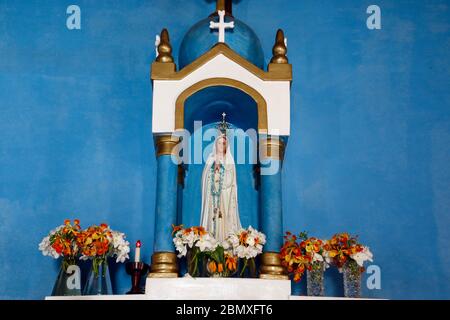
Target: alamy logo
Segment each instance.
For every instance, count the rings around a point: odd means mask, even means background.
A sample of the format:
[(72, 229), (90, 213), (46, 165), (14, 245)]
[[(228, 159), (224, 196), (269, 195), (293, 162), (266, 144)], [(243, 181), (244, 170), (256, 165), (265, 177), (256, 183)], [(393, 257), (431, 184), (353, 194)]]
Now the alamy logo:
[(366, 281), (366, 285), (369, 290), (375, 290), (373, 289), (380, 290), (381, 288), (381, 269), (379, 266), (375, 265), (371, 265), (367, 267), (366, 273), (369, 274), (369, 275)]
[(66, 25), (69, 30), (80, 30), (81, 28), (81, 10), (79, 6), (75, 5), (71, 5), (67, 7), (66, 13), (70, 15), (67, 19), (66, 21)]
[(70, 275), (67, 279), (66, 285), (69, 290), (73, 290), (75, 289), (80, 290), (81, 288), (81, 283), (80, 285), (81, 279), (81, 272), (80, 268), (76, 265), (70, 265), (67, 269), (66, 274)]
[(366, 24), (368, 29), (371, 30), (379, 30), (382, 28), (381, 23), (381, 10), (379, 6), (375, 5), (370, 5), (367, 9), (366, 13), (371, 15), (367, 18)]

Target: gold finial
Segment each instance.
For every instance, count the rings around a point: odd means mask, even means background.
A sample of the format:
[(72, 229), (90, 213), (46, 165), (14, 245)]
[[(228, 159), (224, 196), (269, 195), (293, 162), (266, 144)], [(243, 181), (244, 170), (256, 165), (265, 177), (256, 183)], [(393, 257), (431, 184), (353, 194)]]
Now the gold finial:
[(286, 64), (288, 63), (288, 59), (286, 55), (287, 53), (287, 48), (285, 42), (284, 32), (280, 29), (277, 31), (275, 44), (273, 48), (273, 56), (271, 60), (271, 63), (278, 64)]
[(158, 55), (156, 59), (157, 62), (166, 63), (172, 63), (174, 60), (172, 54), (172, 48), (170, 44), (169, 35), (168, 30), (164, 28), (161, 33), (160, 39), (160, 43), (158, 47)]
[(216, 11), (210, 15), (210, 17), (219, 15), (218, 14), (218, 11), (225, 11), (225, 15), (231, 17), (233, 17), (232, 12), (232, 0), (217, 0), (216, 7)]

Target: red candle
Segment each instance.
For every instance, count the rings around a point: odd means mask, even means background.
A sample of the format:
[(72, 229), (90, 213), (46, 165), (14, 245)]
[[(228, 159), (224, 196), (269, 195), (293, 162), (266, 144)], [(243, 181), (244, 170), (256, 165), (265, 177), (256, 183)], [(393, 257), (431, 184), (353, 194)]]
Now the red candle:
[(139, 239), (136, 243), (135, 258), (135, 262), (140, 262), (140, 256), (141, 242)]

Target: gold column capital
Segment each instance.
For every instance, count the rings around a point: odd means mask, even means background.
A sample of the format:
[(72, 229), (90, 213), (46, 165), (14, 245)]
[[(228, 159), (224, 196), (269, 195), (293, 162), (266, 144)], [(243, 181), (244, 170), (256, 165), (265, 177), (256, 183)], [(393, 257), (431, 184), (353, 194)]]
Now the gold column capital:
[(277, 137), (263, 137), (265, 138), (260, 138), (259, 143), (259, 155), (261, 160), (273, 159), (278, 160), (284, 160), (285, 145), (281, 138)]
[(169, 134), (166, 135), (161, 135), (156, 137), (156, 142), (155, 140), (156, 148), (156, 156), (158, 157), (162, 155), (171, 155), (178, 156), (178, 155), (175, 148), (180, 142), (180, 138)]
[(261, 260), (260, 273), (260, 278), (263, 279), (286, 280), (290, 279), (289, 278), (284, 267), (281, 265), (281, 261), (279, 253), (273, 252), (267, 252), (262, 254)]
[(177, 254), (170, 252), (157, 252), (152, 255), (152, 259), (150, 271), (148, 278), (178, 278), (178, 273)]

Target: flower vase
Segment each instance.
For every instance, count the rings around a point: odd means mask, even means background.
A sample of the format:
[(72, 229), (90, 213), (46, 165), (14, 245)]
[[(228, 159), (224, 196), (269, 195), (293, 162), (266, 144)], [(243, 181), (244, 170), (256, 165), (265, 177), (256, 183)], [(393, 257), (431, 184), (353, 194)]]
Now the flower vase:
[(354, 260), (348, 260), (344, 265), (342, 269), (343, 271), (344, 292), (344, 296), (350, 298), (361, 298), (361, 277), (362, 279), (361, 269), (358, 265)]
[(199, 249), (195, 247), (192, 248), (187, 250), (186, 258), (187, 260), (187, 270), (190, 276), (195, 277), (199, 277), (201, 273), (202, 265), (201, 253)]
[(63, 260), (61, 265), (60, 270), (54, 285), (51, 296), (77, 296), (81, 295), (80, 276), (80, 269), (73, 260)]
[(244, 278), (256, 278), (257, 276), (256, 265), (255, 258), (249, 258), (251, 259), (242, 258), (244, 259), (239, 259), (239, 274), (238, 272), (239, 277)]
[(314, 262), (311, 267), (311, 270), (307, 270), (307, 295), (310, 296), (324, 296), (324, 275), (325, 267), (324, 262)]
[(92, 263), (92, 267), (88, 276), (87, 282), (85, 287), (83, 291), (83, 295), (112, 295), (113, 293), (111, 281), (107, 259), (100, 259), (98, 260), (94, 259)]

